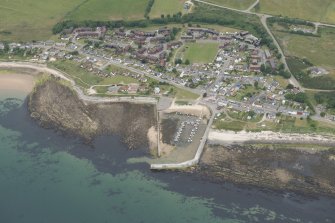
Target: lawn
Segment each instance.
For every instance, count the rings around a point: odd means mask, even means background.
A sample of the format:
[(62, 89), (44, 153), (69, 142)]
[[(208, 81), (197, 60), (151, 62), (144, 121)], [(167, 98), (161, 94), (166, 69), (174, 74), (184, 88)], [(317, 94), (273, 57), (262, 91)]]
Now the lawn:
[(184, 2), (187, 0), (155, 0), (154, 4), (151, 10), (150, 17), (153, 18), (161, 17), (162, 14), (166, 15), (170, 14), (171, 15), (181, 12), (183, 13), (184, 9)]
[[(104, 78), (100, 77), (89, 72), (82, 68), (80, 68), (78, 64), (72, 61), (57, 61), (50, 64), (51, 67), (54, 67), (67, 73), (78, 85), (82, 87), (87, 88), (93, 85), (110, 85), (123, 83), (124, 84), (134, 83), (138, 83), (138, 80), (128, 76), (123, 76), (119, 74), (116, 74), (116, 75), (112, 77)], [(112, 68), (108, 67), (113, 70), (116, 71), (116, 68)]]
[(175, 96), (177, 100), (181, 101), (188, 100), (195, 100), (200, 97), (199, 96), (199, 95), (194, 93), (187, 90), (185, 90), (181, 88), (175, 88), (176, 94)]
[(69, 11), (73, 9), (84, 0), (56, 0), (58, 1), (50, 0), (0, 0), (0, 40), (23, 41), (28, 41), (36, 39), (46, 39), (50, 38), (52, 34), (51, 30), (53, 26), (63, 18), (67, 13)]
[(127, 84), (134, 83), (138, 83), (140, 82), (136, 79), (128, 76), (116, 75), (112, 77), (104, 78), (100, 83), (99, 81), (99, 85), (104, 85), (121, 84)]
[(335, 24), (335, 0), (260, 0), (260, 4), (256, 9), (257, 12), (267, 13), (269, 14), (286, 16), (294, 18), (298, 18), (308, 20)]
[(218, 5), (222, 5), (223, 6), (232, 8), (239, 9), (243, 10), (248, 8), (250, 6), (256, 1), (254, 0), (207, 0), (207, 2), (213, 3)]
[(122, 19), (130, 19), (128, 20), (137, 19), (143, 19), (146, 6), (147, 6), (148, 0), (91, 0), (87, 0), (81, 5), (80, 5), (69, 13), (66, 17), (67, 19), (80, 20), (87, 20), (104, 21)]
[(187, 59), (192, 63), (197, 63), (201, 64), (212, 63), (214, 60), (217, 54), (219, 45), (218, 43), (190, 43), (185, 46), (185, 51), (183, 54), (183, 61), (186, 61)]
[(102, 82), (104, 78), (98, 77), (98, 76), (91, 73), (82, 68), (80, 68), (78, 64), (72, 61), (57, 61), (49, 64), (50, 67), (59, 69), (69, 75), (76, 83), (78, 85), (84, 88), (88, 88), (93, 85), (97, 85), (101, 83)]

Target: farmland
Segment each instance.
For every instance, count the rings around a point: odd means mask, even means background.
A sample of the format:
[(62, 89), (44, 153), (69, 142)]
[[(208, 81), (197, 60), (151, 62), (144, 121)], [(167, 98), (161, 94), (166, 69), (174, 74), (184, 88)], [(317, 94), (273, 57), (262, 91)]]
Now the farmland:
[(207, 0), (207, 2), (208, 2), (224, 6), (232, 8), (240, 9), (242, 10), (246, 9), (256, 1), (254, 0)]
[(159, 17), (163, 14), (166, 15), (170, 14), (171, 15), (175, 14), (179, 12), (183, 12), (183, 9), (185, 0), (155, 0), (155, 2), (151, 10), (150, 17), (155, 18)]
[(52, 27), (58, 22), (64, 19), (68, 19), (80, 21), (83, 20), (99, 20), (104, 21), (122, 19), (140, 19), (144, 18), (144, 13), (148, 0), (125, 0), (121, 1), (117, 0), (70, 0), (72, 1), (64, 0), (55, 1), (49, 0), (13, 0), (9, 1), (5, 0), (0, 0), (0, 40), (23, 41), (27, 41), (43, 39), (49, 39), (52, 35)]
[(213, 62), (217, 53), (218, 49), (218, 44), (216, 43), (190, 43), (185, 46), (185, 51), (183, 55), (183, 60), (187, 60), (187, 59), (192, 63), (198, 63), (202, 64), (209, 63)]
[(284, 32), (277, 31), (274, 28), (274, 33), (279, 42), (283, 49), (286, 56), (289, 56), (288, 63), (292, 71), (295, 75), (309, 67), (300, 60), (305, 58), (315, 66), (321, 67), (327, 70), (328, 74), (320, 77), (314, 78), (309, 78), (308, 76), (300, 78), (298, 77), (304, 86), (308, 88), (327, 89), (334, 89), (335, 83), (335, 62), (333, 58), (335, 57), (335, 45), (334, 41), (335, 37), (335, 29), (329, 28), (320, 28), (319, 31), (320, 36), (308, 36), (295, 34)]
[(260, 0), (260, 4), (255, 8), (257, 12), (267, 13), (269, 14), (286, 16), (294, 18), (298, 18), (308, 20), (320, 22), (331, 23), (335, 24), (335, 1), (331, 0)]
[(56, 1), (50, 0), (9, 0), (11, 1), (4, 0), (0, 0), (0, 40), (10, 40), (14, 41), (23, 40), (48, 39), (52, 35), (51, 30), (52, 26), (54, 25), (65, 16), (68, 11), (73, 9), (84, 0), (60, 0)]
[(67, 19), (77, 20), (81, 21), (82, 20), (88, 20), (103, 21), (125, 19), (142, 19), (144, 16), (144, 12), (147, 5), (148, 0), (121, 0), (123, 1), (115, 0), (89, 0), (80, 5), (72, 11), (67, 14)]

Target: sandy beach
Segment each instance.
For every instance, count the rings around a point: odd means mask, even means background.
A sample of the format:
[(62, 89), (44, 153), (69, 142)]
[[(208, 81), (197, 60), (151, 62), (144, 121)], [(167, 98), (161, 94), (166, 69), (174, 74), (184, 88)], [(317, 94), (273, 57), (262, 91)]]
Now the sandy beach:
[(210, 118), (211, 114), (211, 113), (207, 107), (202, 105), (177, 105), (174, 103), (172, 103), (172, 104), (167, 110), (163, 111), (167, 113), (178, 112), (186, 114), (192, 114), (200, 117), (205, 117), (208, 119)]
[(223, 131), (211, 130), (208, 138), (209, 142), (215, 144), (215, 143), (220, 144), (238, 144), (248, 142), (271, 142), (286, 143), (319, 144), (319, 143), (324, 144), (335, 144), (335, 136), (326, 136), (314, 134), (303, 134), (285, 133), (273, 132), (269, 131), (255, 132), (249, 132), (243, 131), (239, 132), (229, 131)]
[(26, 74), (22, 74), (14, 73), (13, 71), (13, 74), (9, 73), (5, 72), (7, 73), (0, 73), (0, 90), (12, 90), (28, 93), (33, 89), (36, 78), (35, 76)]

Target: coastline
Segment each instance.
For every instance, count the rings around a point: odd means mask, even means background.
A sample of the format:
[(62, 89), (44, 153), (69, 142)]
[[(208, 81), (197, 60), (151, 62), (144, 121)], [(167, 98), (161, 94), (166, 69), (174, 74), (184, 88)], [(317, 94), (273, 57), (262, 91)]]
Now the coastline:
[(237, 132), (225, 130), (221, 131), (212, 129), (209, 134), (208, 140), (209, 144), (234, 145), (232, 144), (258, 143), (291, 144), (307, 144), (322, 145), (326, 145), (335, 146), (335, 137), (331, 135), (308, 134), (290, 133), (285, 133), (269, 131), (255, 132), (249, 132), (243, 131)]
[(201, 161), (195, 172), (207, 180), (219, 183), (232, 182), (238, 185), (249, 185), (281, 191), (291, 191), (297, 193), (302, 193), (308, 195), (323, 195), (335, 197), (335, 181), (333, 173), (335, 166), (334, 158), (335, 156), (335, 148), (311, 152), (309, 151), (283, 147), (279, 145), (275, 148), (271, 146), (267, 146), (260, 148), (254, 145), (237, 145), (231, 146), (211, 145), (207, 145)]
[[(151, 107), (155, 105), (137, 103), (133, 104), (123, 102), (113, 103), (85, 101), (76, 94), (76, 92), (67, 87), (69, 91), (65, 90), (66, 86), (61, 87), (57, 86), (53, 86), (47, 91), (43, 89), (38, 90), (39, 94), (38, 98), (43, 100), (39, 102), (41, 110), (33, 111), (32, 114), (36, 115), (34, 119), (43, 127), (59, 130), (68, 135), (80, 136), (80, 129), (84, 135), (88, 133), (87, 138), (95, 137), (98, 130), (100, 128), (99, 132), (105, 134), (113, 134), (126, 136), (124, 142), (132, 144), (130, 147), (137, 148), (141, 145), (153, 145), (155, 148), (157, 145), (151, 142), (157, 138), (157, 134), (151, 124), (156, 122), (156, 117), (150, 116), (155, 111)], [(256, 157), (249, 157), (254, 154), (258, 154), (256, 149), (244, 149), (240, 146), (233, 144), (242, 144), (250, 142), (263, 142), (291, 143), (300, 142), (309, 143), (308, 139), (317, 145), (321, 139), (321, 142), (329, 143), (329, 139), (335, 139), (316, 135), (290, 134), (271, 132), (252, 133), (244, 132), (218, 131), (211, 129), (203, 156), (197, 152), (195, 160), (191, 160), (192, 165), (197, 165), (200, 159), (200, 165), (196, 167), (196, 173), (210, 180), (221, 182), (229, 181), (238, 184), (254, 185), (259, 187), (278, 188), (276, 182), (280, 179), (284, 181), (278, 189), (297, 191), (308, 191), (305, 193), (313, 193), (328, 194), (323, 190), (319, 191), (313, 189), (318, 188), (313, 183), (308, 190), (300, 189), (301, 184), (286, 185), (285, 181), (304, 179), (286, 172), (287, 170), (280, 169), (273, 172), (266, 171), (266, 168), (257, 166), (257, 162), (262, 161), (262, 156)], [(26, 90), (33, 89), (35, 76), (24, 75), (9, 75), (4, 83), (7, 88), (19, 89), (21, 85), (10, 84), (21, 78), (21, 84), (26, 84)], [(226, 160), (225, 154), (229, 157), (231, 152), (237, 156), (244, 153), (249, 154), (248, 159), (251, 163), (249, 164), (247, 169), (239, 169), (234, 166), (234, 162), (228, 165), (232, 160)], [(226, 148), (226, 153), (208, 154), (209, 149), (217, 142), (233, 146)], [(301, 151), (294, 148), (289, 150), (289, 154), (297, 154), (302, 157), (306, 154)], [(269, 156), (273, 155), (272, 159), (277, 160), (278, 150), (269, 150)], [(326, 161), (334, 166), (334, 153)], [(335, 194), (333, 183), (330, 183), (329, 195)], [(322, 154), (318, 154), (310, 157), (311, 160), (321, 158)], [(267, 173), (278, 178), (264, 178), (263, 174)], [(80, 123), (88, 129), (82, 129), (75, 125)], [(83, 112), (84, 116), (73, 117)], [(147, 122), (152, 123), (143, 127), (143, 123)], [(206, 113), (199, 109), (196, 110), (205, 115)], [(189, 111), (189, 107), (179, 106)], [(243, 178), (241, 177), (243, 173), (249, 173)], [(93, 126), (96, 128), (85, 131)], [(140, 116), (143, 122), (138, 122)], [(290, 160), (290, 155), (284, 158)], [(77, 110), (76, 104), (80, 104)], [(106, 114), (110, 114), (106, 120)], [(206, 144), (206, 138), (202, 141)], [(330, 167), (324, 170), (330, 171)], [(263, 179), (265, 184), (260, 183)], [(142, 113), (137, 112), (142, 109)], [(319, 179), (315, 177), (315, 182)], [(58, 109), (54, 110), (58, 105)], [(135, 139), (143, 139), (140, 141)], [(50, 78), (56, 80), (56, 78)]]

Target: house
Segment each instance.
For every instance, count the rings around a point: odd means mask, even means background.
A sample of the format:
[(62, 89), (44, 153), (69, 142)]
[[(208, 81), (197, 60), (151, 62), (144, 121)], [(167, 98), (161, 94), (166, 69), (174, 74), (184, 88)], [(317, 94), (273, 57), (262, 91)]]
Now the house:
[(148, 54), (155, 54), (160, 52), (163, 51), (164, 48), (163, 45), (157, 45), (155, 46), (154, 46), (148, 49)]
[(261, 65), (257, 64), (252, 64), (249, 66), (249, 70), (255, 72), (260, 72)]
[(193, 35), (182, 35), (181, 38), (183, 40), (193, 40), (194, 36), (193, 38)]
[(277, 69), (276, 68), (276, 64), (274, 60), (275, 59), (270, 59), (269, 62), (272, 69), (273, 70)]
[(167, 49), (176, 48), (180, 48), (178, 47), (182, 46), (183, 43), (180, 41), (175, 41), (167, 44)]
[(241, 37), (242, 35), (242, 37), (248, 35), (250, 33), (247, 31), (243, 31), (239, 33)]
[(128, 93), (128, 88), (130, 88), (126, 85), (124, 85), (119, 88), (119, 92), (124, 93)]
[(115, 85), (108, 87), (108, 92), (112, 94), (117, 94), (119, 91), (120, 87), (116, 85)]
[(264, 50), (266, 58), (269, 59), (271, 58), (271, 54), (269, 50), (267, 49), (265, 49), (265, 52)]
[(99, 38), (104, 37), (107, 31), (107, 28), (105, 27), (97, 27), (95, 30), (91, 28), (85, 27), (81, 27), (83, 28), (78, 28), (73, 30), (73, 35), (74, 33), (75, 38), (88, 37), (94, 37)]
[(159, 87), (155, 87), (154, 90), (155, 95), (156, 94), (160, 94), (160, 88)]
[(136, 94), (139, 88), (139, 84), (133, 83), (134, 84), (129, 84), (128, 87), (128, 93), (131, 94)]

